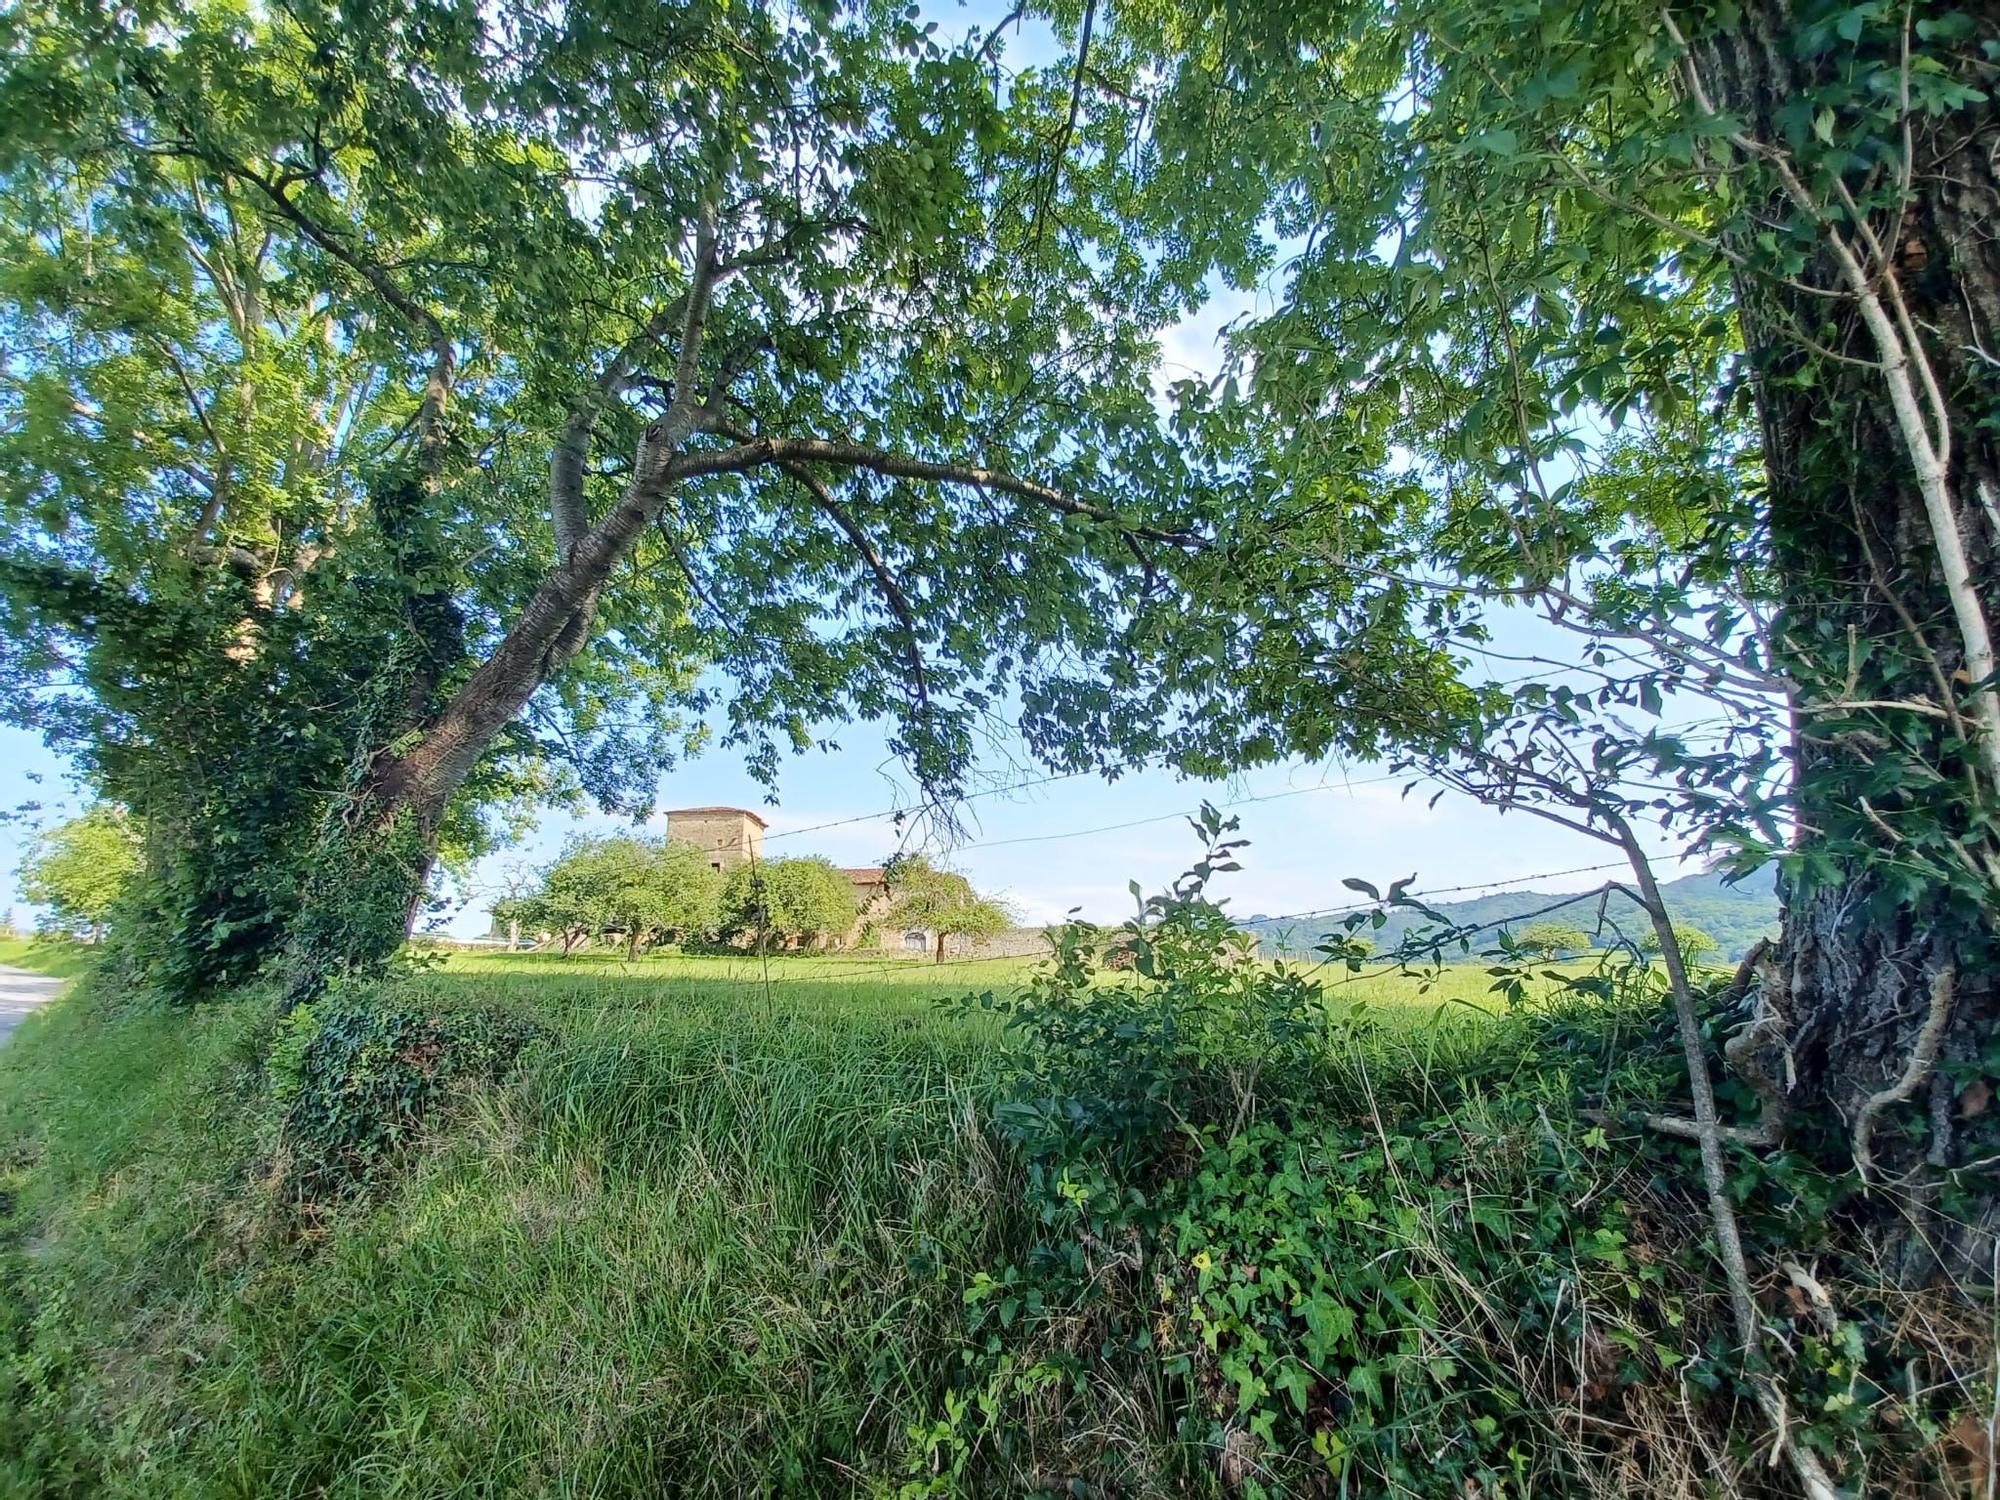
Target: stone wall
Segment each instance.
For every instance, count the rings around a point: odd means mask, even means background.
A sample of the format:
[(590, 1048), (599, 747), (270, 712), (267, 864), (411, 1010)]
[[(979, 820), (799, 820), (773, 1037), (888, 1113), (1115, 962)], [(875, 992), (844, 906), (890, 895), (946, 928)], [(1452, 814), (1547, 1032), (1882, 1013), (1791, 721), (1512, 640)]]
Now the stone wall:
[[(1053, 951), (1048, 929), (1043, 927), (1017, 927), (984, 937), (946, 936), (945, 958), (1043, 957)], [(931, 958), (935, 955), (936, 933), (927, 930), (908, 929), (912, 932), (923, 931), (922, 946), (905, 943), (905, 929), (884, 926), (876, 934), (876, 946), (886, 953), (917, 959)]]
[(969, 940), (947, 939), (947, 956), (952, 955), (955, 944), (965, 944), (965, 956), (986, 957), (1045, 957), (1053, 951), (1050, 930), (1044, 926), (1011, 928), (990, 936)]

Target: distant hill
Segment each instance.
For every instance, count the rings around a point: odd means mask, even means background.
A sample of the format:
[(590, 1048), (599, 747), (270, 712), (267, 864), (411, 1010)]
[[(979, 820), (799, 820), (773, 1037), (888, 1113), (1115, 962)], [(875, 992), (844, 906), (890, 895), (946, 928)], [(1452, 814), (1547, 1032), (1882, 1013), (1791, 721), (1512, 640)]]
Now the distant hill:
[[(1737, 960), (1761, 937), (1776, 935), (1779, 915), (1774, 868), (1751, 875), (1739, 884), (1726, 884), (1721, 874), (1693, 874), (1661, 886), (1674, 920), (1703, 930), (1719, 942), (1719, 959)], [(1562, 893), (1507, 891), (1463, 901), (1435, 903), (1435, 909), (1456, 924), (1480, 925), (1485, 929), (1471, 939), (1474, 953), (1495, 947), (1497, 928), (1484, 925), (1522, 918), (1521, 926), (1533, 921), (1560, 921), (1591, 931), (1597, 927), (1599, 899), (1596, 895), (1579, 896), (1554, 912), (1545, 909), (1566, 899)], [(1342, 932), (1341, 917), (1275, 918), (1260, 915), (1246, 919), (1241, 925), (1259, 934), (1261, 951), (1270, 956), (1310, 956), (1324, 934)], [(1385, 925), (1372, 934), (1378, 950), (1394, 949), (1412, 929), (1436, 925), (1416, 910), (1392, 910)], [(1630, 900), (1614, 895), (1605, 915), (1634, 940), (1645, 932), (1645, 921)], [(1609, 926), (1599, 936), (1602, 943), (1617, 941)]]

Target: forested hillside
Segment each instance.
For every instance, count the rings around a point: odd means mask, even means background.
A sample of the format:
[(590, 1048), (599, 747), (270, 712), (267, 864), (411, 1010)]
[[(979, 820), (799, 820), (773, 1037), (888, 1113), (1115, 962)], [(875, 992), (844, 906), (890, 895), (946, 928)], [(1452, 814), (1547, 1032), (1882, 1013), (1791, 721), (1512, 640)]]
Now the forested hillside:
[[(1614, 894), (1607, 902), (1596, 892), (1574, 897), (1530, 890), (1512, 890), (1468, 900), (1431, 904), (1435, 917), (1413, 907), (1389, 907), (1383, 926), (1359, 929), (1385, 954), (1414, 938), (1463, 930), (1472, 955), (1496, 949), (1501, 931), (1515, 932), (1531, 923), (1550, 919), (1581, 928), (1603, 948), (1624, 941), (1638, 945), (1651, 934), (1638, 908), (1626, 897)], [(1697, 929), (1716, 940), (1715, 959), (1736, 962), (1759, 940), (1776, 936), (1780, 911), (1773, 872), (1765, 870), (1734, 881), (1722, 872), (1689, 875), (1660, 886), (1673, 921)], [(1339, 916), (1274, 918), (1258, 915), (1246, 919), (1242, 926), (1258, 935), (1261, 949), (1269, 956), (1308, 957), (1327, 934), (1348, 935)], [(1447, 959), (1464, 956), (1468, 950), (1454, 939), (1439, 951)]]

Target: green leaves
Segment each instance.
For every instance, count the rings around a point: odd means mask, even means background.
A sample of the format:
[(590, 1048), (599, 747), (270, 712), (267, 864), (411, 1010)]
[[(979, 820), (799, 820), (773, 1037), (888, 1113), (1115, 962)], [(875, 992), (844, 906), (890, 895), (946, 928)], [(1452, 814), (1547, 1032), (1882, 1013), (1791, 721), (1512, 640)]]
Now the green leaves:
[(540, 1029), (531, 1023), (493, 1010), (436, 1011), (346, 994), (289, 1013), (273, 1043), (270, 1064), (272, 1100), (277, 1107), (291, 1192), (301, 1200), (344, 1195), (367, 1189), (406, 1151), (428, 1119), (468, 1084), (489, 1083), (503, 1077)]
[(495, 915), (521, 924), (526, 933), (545, 933), (560, 939), (566, 954), (577, 942), (615, 931), (631, 953), (667, 934), (699, 939), (713, 935), (724, 922), (724, 877), (712, 866), (707, 852), (690, 844), (629, 836), (576, 837), (542, 874), (537, 887), (510, 899)]
[[(1192, 476), (1154, 418), (1151, 339), (1197, 293), (1207, 257), (1129, 217), (1135, 162), (1113, 144), (1123, 105), (1092, 91), (1064, 162), (1047, 159), (1068, 78), (1029, 73), (996, 90), (972, 43), (945, 43), (898, 6), (811, 10), (699, 2), (667, 11), (611, 0), (543, 10), (404, 0), (362, 11), (169, 3), (142, 28), (109, 28), (70, 0), (40, 0), (8, 16), (8, 110), (0, 121), (0, 320), (16, 357), (0, 377), (0, 492), (10, 580), (62, 573), (78, 587), (5, 589), (7, 713), (50, 736), (187, 849), (223, 823), (273, 851), (304, 841), (351, 766), (421, 746), (430, 720), (519, 622), (555, 566), (551, 540), (605, 518), (627, 488), (641, 437), (681, 392), (702, 406), (688, 450), (726, 447), (743, 432), (861, 441), (926, 460), (1021, 473), (1118, 520), (1105, 525), (982, 486), (770, 468), (685, 483), (596, 589), (563, 650), (535, 650), (537, 686), (518, 723), (497, 730), (445, 820), (445, 844), (464, 857), (539, 799), (640, 811), (673, 759), (718, 733), (768, 779), (829, 722), (880, 718), (924, 784), (947, 795), (967, 773), (976, 721), (1069, 663), (1100, 661), (1174, 560), (1119, 539), (1121, 523), (1204, 527)], [(236, 868), (187, 880), (187, 929), (238, 933), (229, 968), (285, 920), (297, 871)], [(700, 223), (712, 216), (723, 270), (699, 348), (680, 349)], [(77, 605), (86, 585), (128, 601), (114, 627)], [(1101, 77), (1131, 83), (1137, 63), (1106, 53)], [(575, 457), (573, 485), (552, 496), (557, 454)]]
[(722, 898), (723, 923), (730, 930), (761, 945), (770, 942), (786, 945), (846, 936), (860, 914), (853, 884), (840, 869), (822, 857), (795, 857), (739, 865), (730, 871)]
[(980, 895), (962, 874), (937, 866), (922, 856), (909, 856), (891, 860), (885, 868), (893, 900), (882, 920), (889, 925), (911, 928), (927, 928), (939, 934), (970, 937), (987, 936), (1006, 930), (1014, 918), (1006, 903)]
[(26, 849), (16, 873), (21, 895), (28, 901), (48, 908), (46, 923), (52, 930), (83, 936), (101, 936), (142, 867), (138, 836), (121, 808), (99, 803), (80, 816), (41, 832)]

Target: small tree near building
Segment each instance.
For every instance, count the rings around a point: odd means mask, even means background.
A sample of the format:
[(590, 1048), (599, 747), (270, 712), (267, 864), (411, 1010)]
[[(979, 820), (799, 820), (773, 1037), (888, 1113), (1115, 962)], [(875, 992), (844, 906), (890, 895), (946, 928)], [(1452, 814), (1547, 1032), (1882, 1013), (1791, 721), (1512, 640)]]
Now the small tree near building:
[(641, 947), (668, 933), (713, 932), (721, 918), (722, 877), (710, 867), (702, 851), (683, 844), (623, 835), (575, 839), (545, 872), (540, 891), (495, 903), (495, 915), (502, 921), (556, 934), (566, 957), (584, 940), (613, 929), (623, 937), (628, 958), (636, 958)]
[(526, 896), (510, 898), (504, 904), (503, 920), (519, 921), (527, 930), (552, 934), (559, 942), (565, 958), (608, 922), (608, 890), (596, 840), (576, 839), (567, 844), (561, 856), (544, 871), (540, 889)]
[(643, 932), (649, 941), (708, 935), (717, 930), (722, 922), (723, 875), (712, 867), (707, 852), (688, 843), (668, 841), (651, 846), (650, 858), (633, 889), (632, 904), (628, 913), (628, 956), (636, 956), (638, 935)]
[(1003, 902), (980, 895), (962, 874), (935, 866), (920, 855), (892, 860), (885, 869), (894, 899), (887, 919), (897, 926), (931, 929), (935, 934), (935, 962), (943, 962), (947, 938), (988, 936), (1006, 930), (1014, 921), (1013, 914)]
[(851, 880), (826, 858), (802, 857), (741, 865), (730, 871), (722, 897), (724, 925), (735, 930), (776, 938), (785, 945), (811, 945), (849, 931), (860, 912)]

